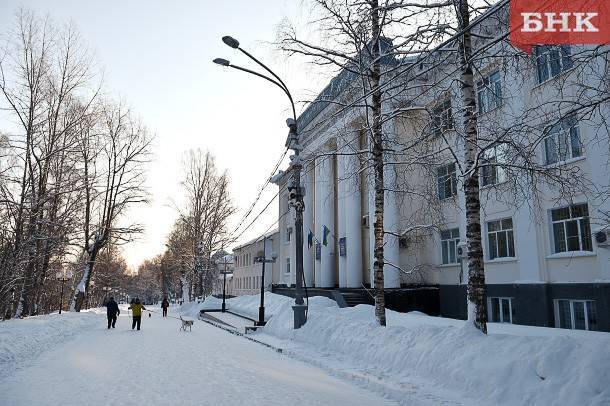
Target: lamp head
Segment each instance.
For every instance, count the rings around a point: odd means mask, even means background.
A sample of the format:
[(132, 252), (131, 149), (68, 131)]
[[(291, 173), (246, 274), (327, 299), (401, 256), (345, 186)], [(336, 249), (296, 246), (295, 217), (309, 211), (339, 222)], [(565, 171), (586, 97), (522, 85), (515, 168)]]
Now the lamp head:
[(230, 61), (221, 58), (217, 58), (213, 60), (213, 62), (219, 65), (224, 66), (230, 66)]
[(230, 47), (236, 49), (239, 47), (239, 42), (234, 38), (230, 36), (223, 36), (222, 39), (223, 42)]

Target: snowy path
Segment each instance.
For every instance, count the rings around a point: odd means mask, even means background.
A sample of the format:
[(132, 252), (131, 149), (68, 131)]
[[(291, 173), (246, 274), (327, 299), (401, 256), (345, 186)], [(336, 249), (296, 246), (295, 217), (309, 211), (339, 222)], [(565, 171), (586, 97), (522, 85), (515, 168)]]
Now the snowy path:
[(69, 341), (48, 350), (39, 357), (11, 375), (0, 380), (0, 405), (7, 406), (35, 405), (90, 406), (103, 404), (142, 405), (146, 406), (168, 404), (191, 405), (283, 405), (288, 404), (317, 405), (373, 405), (394, 404), (388, 400), (338, 379), (315, 367), (292, 359), (201, 322), (196, 322), (192, 333), (179, 332), (179, 321), (171, 318), (163, 319), (158, 315), (143, 318), (141, 332), (130, 330), (130, 319), (122, 313), (115, 330), (105, 330), (105, 316), (99, 316), (99, 323), (94, 329), (82, 332)]

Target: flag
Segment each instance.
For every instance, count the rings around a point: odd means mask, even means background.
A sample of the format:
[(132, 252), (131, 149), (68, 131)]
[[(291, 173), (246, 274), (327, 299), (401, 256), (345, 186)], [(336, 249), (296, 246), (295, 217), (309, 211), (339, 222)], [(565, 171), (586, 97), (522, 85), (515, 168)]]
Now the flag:
[(328, 244), (328, 236), (330, 233), (330, 229), (326, 226), (324, 224), (323, 229), (323, 240), (322, 242), (324, 246), (327, 246)]
[(308, 250), (309, 248), (310, 250), (313, 245), (314, 234), (313, 233), (310, 228), (307, 239)]

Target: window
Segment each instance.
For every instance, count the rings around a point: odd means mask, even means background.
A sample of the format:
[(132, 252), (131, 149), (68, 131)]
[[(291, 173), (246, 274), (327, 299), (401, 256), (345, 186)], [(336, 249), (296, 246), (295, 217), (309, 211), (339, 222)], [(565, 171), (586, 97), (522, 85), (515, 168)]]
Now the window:
[(575, 114), (570, 114), (562, 119), (557, 123), (551, 126), (546, 129), (546, 135), (544, 139), (544, 148), (546, 165), (548, 165), (567, 160), (567, 159), (579, 157), (583, 155), (583, 150), (580, 138), (578, 124)]
[(536, 69), (537, 68), (538, 83), (542, 83), (560, 74), (560, 73), (569, 69), (573, 66), (571, 55), (571, 51), (569, 46), (535, 46)]
[(505, 297), (490, 297), (488, 300), (489, 318), (491, 322), (506, 323), (512, 323), (513, 321), (514, 310), (512, 304), (512, 299)]
[(554, 253), (568, 252), (573, 251), (592, 251), (592, 242), (588, 207), (586, 203), (551, 210), (551, 215)]
[(501, 151), (501, 146), (495, 146), (485, 151), (483, 155), (481, 169), (481, 185), (484, 187), (498, 184), (504, 182), (506, 179), (505, 172), (501, 165), (505, 161), (504, 156)]
[(505, 219), (495, 221), (491, 221), (487, 223), (489, 258), (491, 260), (498, 258), (509, 257), (515, 257), (513, 230), (513, 223), (511, 218)]
[(442, 230), (440, 234), (441, 240), (441, 248), (442, 264), (449, 264), (458, 263), (457, 258), (456, 251), (457, 245), (460, 241), (459, 232), (459, 228), (452, 229)]
[(286, 258), (286, 265), (285, 272), (286, 274), (290, 274), (290, 258)]
[(285, 239), (286, 244), (289, 244), (291, 241), (292, 228), (290, 227), (289, 226), (286, 230), (286, 241)]
[(499, 71), (495, 71), (477, 82), (477, 101), (479, 113), (485, 113), (494, 109), (502, 105), (502, 96), (500, 76)]
[(597, 330), (597, 313), (595, 301), (583, 300), (576, 300), (560, 299), (555, 301), (556, 326), (562, 328), (584, 330)]
[(432, 115), (432, 129), (435, 136), (439, 136), (446, 131), (453, 128), (453, 123), (451, 105), (451, 100), (452, 99), (448, 98), (433, 108)]
[(440, 200), (442, 200), (453, 196), (457, 194), (457, 185), (456, 166), (454, 162), (450, 164), (441, 166), (437, 168), (438, 195)]

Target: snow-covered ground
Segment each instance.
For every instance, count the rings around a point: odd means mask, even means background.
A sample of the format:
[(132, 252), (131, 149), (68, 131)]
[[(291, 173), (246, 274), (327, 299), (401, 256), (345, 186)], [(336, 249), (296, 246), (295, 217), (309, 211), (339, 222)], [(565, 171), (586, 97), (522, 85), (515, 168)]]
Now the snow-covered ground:
[(142, 319), (142, 331), (132, 331), (127, 311), (123, 307), (115, 330), (107, 330), (105, 314), (98, 312), (42, 316), (0, 323), (0, 371), (5, 372), (0, 377), (0, 406), (139, 405), (283, 405), (287, 404), (316, 405), (380, 405), (397, 403), (344, 380), (336, 378), (319, 368), (277, 353), (267, 348), (196, 320), (192, 332), (179, 332), (180, 321), (173, 318), (161, 318), (158, 313)]
[[(324, 369), (337, 376), (355, 381), (360, 385), (409, 404), (524, 405), (610, 405), (610, 333), (590, 332), (500, 324), (489, 324), (490, 334), (485, 336), (466, 326), (463, 321), (428, 316), (415, 312), (406, 314), (388, 311), (388, 327), (379, 329), (373, 321), (373, 307), (365, 305), (341, 309), (331, 300), (321, 297), (310, 298), (308, 323), (299, 330), (293, 330), (292, 299), (268, 293), (266, 297), (267, 317), (271, 317), (264, 331), (256, 333), (253, 337), (288, 350), (287, 354)], [(258, 311), (259, 296), (246, 296), (228, 300), (228, 306), (233, 311), (255, 317)], [(195, 317), (201, 308), (219, 308), (219, 300), (212, 298), (201, 304), (184, 307), (182, 311)]]

